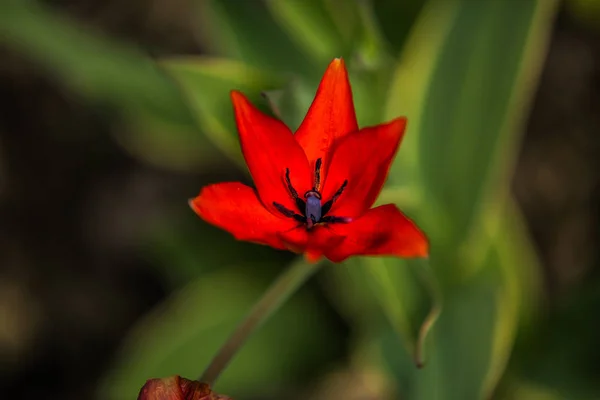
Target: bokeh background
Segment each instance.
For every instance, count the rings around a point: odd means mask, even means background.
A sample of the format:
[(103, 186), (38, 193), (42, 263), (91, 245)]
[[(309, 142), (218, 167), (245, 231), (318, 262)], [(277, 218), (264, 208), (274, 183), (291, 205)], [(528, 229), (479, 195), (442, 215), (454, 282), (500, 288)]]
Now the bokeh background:
[[(593, 0), (108, 0), (0, 0), (0, 397), (7, 399), (134, 399), (147, 378), (175, 375), (196, 378), (237, 322), (295, 255), (241, 242), (199, 220), (186, 204), (204, 184), (228, 180), (250, 181), (239, 152), (228, 91), (240, 88), (267, 112), (263, 91), (291, 127), (296, 127), (310, 103), (321, 74), (331, 59), (342, 55), (348, 64), (361, 127), (408, 114), (409, 130), (379, 202), (395, 202), (422, 226), (433, 242), (429, 261), (357, 258), (340, 265), (326, 264), (247, 344), (215, 387), (238, 400), (268, 399), (486, 399), (547, 400), (600, 398), (600, 136), (600, 2)], [(411, 359), (423, 339), (426, 367), (418, 371)]]

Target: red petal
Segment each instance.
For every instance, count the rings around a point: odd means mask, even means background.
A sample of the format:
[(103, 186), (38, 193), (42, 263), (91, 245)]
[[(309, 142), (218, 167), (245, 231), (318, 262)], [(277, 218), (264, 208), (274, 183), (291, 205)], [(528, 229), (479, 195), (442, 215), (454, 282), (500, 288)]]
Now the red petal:
[(296, 253), (304, 253), (309, 262), (316, 262), (330, 249), (339, 245), (345, 238), (336, 234), (327, 226), (319, 225), (308, 231), (304, 228), (294, 229), (280, 234), (281, 239), (288, 249)]
[[(350, 133), (358, 130), (350, 83), (344, 61), (338, 58), (330, 63), (321, 81), (312, 104), (295, 135), (296, 139), (304, 150), (312, 168), (314, 168), (314, 163), (318, 158), (322, 158), (324, 171), (328, 163), (328, 153), (336, 141)], [(324, 173), (321, 180), (324, 181)]]
[(335, 262), (340, 262), (353, 255), (387, 255), (407, 258), (416, 257), (424, 257), (428, 255), (429, 249), (428, 241), (423, 232), (394, 205), (388, 204), (370, 210), (361, 217), (349, 223), (331, 225), (331, 230), (337, 235), (345, 237), (344, 241), (339, 245), (331, 248), (325, 252), (326, 257)]
[(335, 149), (330, 165), (327, 179), (324, 184), (322, 194), (324, 203), (332, 198), (345, 181), (348, 181), (347, 186), (334, 204), (329, 214), (344, 217), (353, 217), (360, 216), (370, 208), (377, 198), (386, 179), (391, 164), (397, 151), (404, 133), (406, 124), (406, 118), (398, 118), (388, 123), (362, 129), (358, 132), (344, 138)]
[(290, 218), (281, 218), (268, 211), (260, 201), (252, 188), (237, 182), (229, 182), (210, 185), (203, 188), (198, 197), (189, 202), (192, 209), (204, 220), (229, 232), (238, 240), (249, 241), (268, 245), (278, 249), (286, 249), (278, 236), (278, 232), (289, 230), (296, 226), (297, 222)]
[(243, 94), (233, 91), (231, 97), (233, 102), (240, 139), (242, 151), (260, 198), (267, 209), (276, 214), (281, 215), (273, 206), (274, 201), (296, 211), (296, 207), (285, 182), (285, 170), (289, 168), (291, 182), (301, 197), (308, 190), (312, 188), (312, 172), (309, 168), (306, 156), (289, 129), (280, 121), (264, 114), (251, 104)]

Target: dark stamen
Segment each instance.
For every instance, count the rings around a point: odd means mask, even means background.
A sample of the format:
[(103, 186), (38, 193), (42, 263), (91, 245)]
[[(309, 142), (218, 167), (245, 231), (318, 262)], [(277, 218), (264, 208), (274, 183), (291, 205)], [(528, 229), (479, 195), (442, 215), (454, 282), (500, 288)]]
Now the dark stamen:
[(294, 211), (287, 208), (281, 204), (277, 203), (278, 202), (273, 202), (274, 207), (285, 216), (288, 217), (293, 218), (300, 222), (304, 223), (305, 222), (305, 218), (301, 215), (294, 212)]
[(293, 186), (290, 179), (290, 172), (289, 168), (286, 168), (286, 170), (285, 177), (288, 189), (295, 201), (299, 211), (304, 212), (306, 205), (304, 200), (299, 197), (297, 192)]
[(328, 216), (326, 215), (331, 209), (334, 203), (341, 195), (344, 191), (349, 181), (345, 180), (329, 201), (322, 205), (321, 202), (321, 194), (318, 189), (319, 189), (321, 177), (320, 172), (322, 165), (322, 159), (320, 158), (315, 161), (315, 168), (314, 185), (313, 189), (306, 192), (304, 196), (306, 200), (300, 198), (291, 181), (289, 168), (286, 168), (285, 175), (285, 180), (290, 194), (294, 200), (300, 213), (294, 211), (277, 202), (273, 202), (274, 207), (285, 216), (294, 219), (310, 230), (317, 224), (322, 223), (347, 223), (352, 221), (351, 217)]
[(343, 192), (348, 183), (348, 180), (345, 180), (341, 186), (338, 190), (331, 199), (334, 203), (337, 199)]
[(339, 197), (343, 192), (348, 183), (348, 180), (345, 180), (341, 186), (336, 192), (331, 199), (324, 204), (322, 208), (322, 214), (325, 215), (329, 212), (334, 203)]
[(348, 217), (327, 216), (326, 216), (321, 219), (321, 222), (330, 223), (348, 223), (352, 221), (352, 218)]
[(320, 183), (320, 171), (322, 163), (322, 159), (320, 158), (319, 157), (316, 161), (315, 168), (315, 178), (313, 190), (316, 191), (320, 190), (319, 189)]
[(290, 176), (290, 172), (289, 168), (286, 168), (286, 172), (285, 177), (288, 188), (288, 189), (293, 197), (294, 199), (298, 198), (298, 194), (296, 190), (294, 188), (291, 183)]

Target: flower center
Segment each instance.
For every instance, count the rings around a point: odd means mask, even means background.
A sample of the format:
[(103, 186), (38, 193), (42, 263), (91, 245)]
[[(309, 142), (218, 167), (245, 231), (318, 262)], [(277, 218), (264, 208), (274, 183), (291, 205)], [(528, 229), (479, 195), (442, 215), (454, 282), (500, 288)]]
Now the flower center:
[(313, 189), (308, 191), (304, 195), (304, 199), (301, 199), (292, 184), (289, 176), (290, 172), (287, 167), (285, 176), (287, 187), (298, 208), (298, 212), (289, 209), (277, 202), (272, 202), (276, 209), (287, 217), (293, 218), (304, 225), (308, 231), (319, 223), (346, 223), (351, 221), (352, 218), (332, 216), (327, 215), (336, 200), (343, 192), (348, 182), (346, 179), (341, 186), (332, 197), (330, 200), (323, 204), (321, 202), (322, 196), (319, 191), (320, 183), (320, 173), (322, 162), (320, 157), (315, 164), (315, 175)]

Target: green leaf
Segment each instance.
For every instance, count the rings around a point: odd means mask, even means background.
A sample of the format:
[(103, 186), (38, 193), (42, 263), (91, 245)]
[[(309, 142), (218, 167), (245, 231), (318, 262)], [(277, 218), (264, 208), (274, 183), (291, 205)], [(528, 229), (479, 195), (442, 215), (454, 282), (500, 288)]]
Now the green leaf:
[(165, 214), (148, 229), (142, 244), (143, 251), (156, 267), (160, 268), (159, 273), (170, 282), (172, 287), (177, 287), (219, 269), (224, 265), (235, 265), (248, 264), (250, 259), (253, 266), (260, 266), (261, 271), (265, 271), (265, 266), (273, 264), (280, 265), (286, 265), (292, 257), (292, 253), (275, 250), (267, 246), (260, 246), (253, 243), (238, 241), (229, 233), (199, 219), (183, 199), (175, 212)]
[[(523, 118), (541, 66), (556, 2), (533, 0), (514, 2), (493, 1), (477, 2), (466, 1), (428, 2), (408, 41), (395, 72), (386, 113), (388, 118), (405, 112), (409, 117), (409, 131), (390, 175), (390, 183), (381, 197), (404, 208), (403, 201), (410, 200), (409, 213), (429, 236), (432, 246), (430, 262), (441, 284), (443, 299), (443, 312), (430, 334), (426, 368), (416, 373), (405, 360), (390, 362), (398, 367), (396, 374), (401, 382), (410, 383), (401, 394), (410, 399), (488, 398), (504, 371), (525, 306), (523, 301), (536, 285), (537, 263), (508, 196), (508, 182), (516, 150), (518, 129)], [(384, 309), (397, 310), (387, 315), (400, 315), (398, 303), (402, 301), (410, 308), (410, 301), (401, 297), (403, 288), (400, 284), (397, 289), (388, 288)], [(388, 347), (383, 351), (389, 358), (402, 357), (403, 352)], [(405, 341), (407, 333), (397, 329)], [(402, 262), (395, 262), (397, 269), (403, 268)], [(526, 282), (526, 274), (533, 278)]]
[(306, 113), (314, 98), (318, 81), (311, 81), (308, 84), (306, 79), (300, 76), (293, 76), (282, 88), (265, 93), (272, 107), (277, 113), (279, 118), (294, 132), (298, 129)]
[(340, 314), (357, 330), (362, 331), (372, 326), (381, 322), (385, 317), (382, 313), (377, 299), (373, 294), (370, 287), (365, 281), (367, 274), (362, 262), (357, 259), (350, 259), (340, 265), (333, 265), (325, 267), (323, 272), (324, 284), (327, 289), (326, 293)]
[(511, 362), (511, 366), (516, 375), (526, 380), (552, 389), (557, 393), (562, 394), (562, 398), (577, 399), (593, 399), (600, 398), (600, 387), (595, 370), (600, 353), (597, 343), (600, 332), (600, 327), (594, 322), (600, 305), (600, 281), (598, 271), (591, 269), (580, 283), (563, 292), (556, 300), (539, 315), (534, 324), (530, 324), (526, 333), (522, 335), (515, 349), (515, 354)]
[(241, 91), (257, 104), (262, 91), (276, 88), (282, 85), (282, 79), (272, 74), (268, 74), (262, 71), (233, 60), (202, 57), (180, 57), (163, 61), (162, 64), (177, 83), (187, 98), (201, 129), (213, 142), (221, 150), (241, 165), (245, 165), (241, 156), (230, 95), (231, 90), (237, 90)]
[[(383, 107), (385, 103), (386, 94), (389, 89), (389, 82), (393, 71), (390, 64), (384, 63), (372, 68), (363, 67), (354, 62), (349, 65), (349, 75), (353, 91), (353, 97), (358, 121), (360, 127), (372, 126), (388, 121), (383, 114)], [(405, 114), (402, 113), (394, 115), (394, 118)]]
[(512, 7), (512, 2), (494, 1), (474, 3), (469, 1), (431, 1), (423, 10), (407, 42), (394, 73), (385, 114), (387, 119), (403, 113), (409, 117), (408, 131), (399, 154), (389, 176), (388, 187), (392, 190), (401, 185), (420, 198), (427, 198), (427, 206), (414, 217), (426, 227), (432, 240), (455, 248), (483, 205), (492, 184), (505, 189), (518, 144), (518, 131), (535, 86), (537, 76), (542, 63), (556, 2), (528, 0)]
[(520, 125), (535, 87), (536, 77), (543, 60), (543, 53), (556, 3), (551, 1), (529, 0), (513, 2), (495, 0), (483, 2), (462, 1), (440, 51), (423, 104), (419, 130), (419, 154), (423, 183), (430, 198), (445, 209), (450, 220), (448, 236), (459, 239), (474, 221), (490, 185), (498, 178), (504, 178), (514, 156)]
[[(517, 269), (526, 269), (530, 274), (537, 265), (524, 256), (513, 245), (514, 238), (520, 236), (513, 223), (516, 217), (507, 211), (505, 223), (500, 231), (502, 235), (486, 236), (487, 250), (483, 260), (478, 260), (481, 267), (466, 279), (451, 286), (446, 286), (443, 292), (443, 310), (432, 329), (428, 342), (426, 366), (418, 372), (410, 364), (406, 353), (396, 350), (399, 342), (384, 335), (383, 352), (394, 374), (405, 386), (400, 389), (406, 399), (422, 399), (489, 398), (505, 368), (512, 348), (521, 311), (526, 292), (536, 286), (534, 282), (521, 280), (526, 274), (516, 274)], [(453, 269), (453, 264), (449, 262), (445, 266)]]
[(197, 130), (192, 115), (176, 86), (157, 66), (154, 61), (134, 46), (112, 40), (87, 27), (79, 26), (76, 22), (57, 12), (34, 1), (26, 0), (7, 0), (0, 3), (0, 43), (17, 53), (25, 55), (45, 71), (75, 92), (94, 102), (105, 103), (115, 107), (124, 116), (128, 129), (119, 130), (117, 139), (135, 154), (147, 160), (163, 165), (176, 167), (188, 165), (191, 161), (189, 155), (193, 151), (194, 160), (198, 165), (211, 159), (210, 143)]
[(196, 0), (199, 7), (201, 37), (212, 53), (236, 59), (250, 66), (263, 69), (280, 74), (293, 73), (312, 74), (316, 72), (314, 62), (303, 49), (298, 46), (289, 36), (287, 32), (278, 25), (262, 0), (254, 1), (222, 0)]
[(412, 27), (424, 5), (425, 1), (421, 0), (387, 1), (389, 0), (371, 0), (373, 11), (377, 19), (381, 30), (389, 45), (395, 54), (398, 54), (403, 47)]
[[(340, 6), (339, 1), (331, 0), (316, 0), (290, 1), (266, 0), (266, 4), (273, 15), (275, 20), (305, 52), (318, 63), (330, 62), (335, 57), (347, 57), (351, 54), (352, 48), (350, 38), (355, 37), (354, 33), (358, 27), (358, 12), (356, 2), (344, 2), (344, 7)], [(330, 13), (330, 10), (338, 10), (342, 10), (343, 15)]]
[(444, 309), (431, 333), (427, 364), (421, 371), (408, 371), (412, 385), (405, 394), (408, 399), (475, 399), (486, 398), (483, 393), (488, 371), (487, 367), (491, 362), (491, 350), (493, 346), (495, 322), (502, 299), (498, 290), (497, 276), (493, 268), (481, 270), (473, 279), (444, 293)]
[[(342, 268), (328, 268), (328, 280), (333, 302), (344, 316), (358, 326), (358, 336), (372, 334), (374, 326), (382, 326), (382, 317), (386, 318), (402, 341), (401, 345), (412, 358), (414, 367), (423, 365), (426, 361), (423, 347), (426, 337), (439, 315), (441, 305), (437, 285), (425, 260), (401, 260), (389, 258), (358, 257), (345, 262)], [(399, 348), (395, 351), (403, 351)]]
[[(114, 368), (103, 382), (100, 398), (117, 400), (135, 398), (144, 383), (148, 378), (170, 376), (176, 374), (190, 378), (196, 378), (208, 364), (218, 348), (263, 290), (264, 283), (241, 271), (248, 267), (243, 265), (238, 268), (223, 268), (192, 283), (175, 295), (161, 307), (141, 321), (124, 344), (123, 351)], [(296, 376), (303, 371), (317, 368), (332, 355), (327, 349), (335, 350), (326, 344), (332, 339), (326, 335), (328, 322), (317, 299), (305, 292), (300, 291), (246, 343), (220, 378), (217, 387), (219, 392), (226, 393), (234, 398), (263, 397), (296, 381)]]
[(440, 293), (434, 278), (425, 260), (400, 261), (390, 258), (378, 258), (376, 259), (362, 259), (363, 264), (369, 276), (365, 280), (371, 287), (389, 321), (397, 333), (403, 340), (414, 361), (415, 366), (420, 367), (425, 364), (424, 345), (430, 330), (438, 319), (442, 307)]
[(439, 59), (443, 45), (457, 13), (458, 5), (456, 1), (429, 2), (414, 26), (395, 67), (388, 86), (387, 99), (383, 107), (383, 120), (389, 120), (401, 115), (408, 117), (408, 127), (399, 152), (388, 176), (387, 187), (394, 192), (398, 186), (404, 186), (413, 196), (421, 197), (422, 187), (419, 167), (422, 161), (419, 157), (419, 139), (421, 130), (421, 119), (427, 93), (431, 84), (431, 77)]

